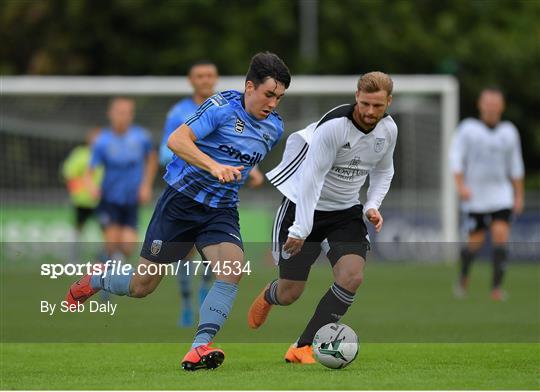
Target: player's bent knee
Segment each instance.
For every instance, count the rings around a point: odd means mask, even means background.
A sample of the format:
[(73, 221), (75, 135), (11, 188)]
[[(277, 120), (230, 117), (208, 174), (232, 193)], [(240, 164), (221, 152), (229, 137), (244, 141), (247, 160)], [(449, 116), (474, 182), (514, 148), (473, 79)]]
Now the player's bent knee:
[(216, 274), (216, 280), (221, 280), (228, 283), (238, 284), (240, 281), (243, 275), (243, 273), (238, 273), (240, 274)]
[(350, 280), (350, 285), (357, 288), (362, 284), (364, 280), (364, 276), (363, 273), (358, 273), (360, 274), (353, 275)]
[(336, 280), (339, 285), (344, 288), (352, 292), (356, 292), (359, 286), (363, 283), (364, 279), (364, 274), (360, 272), (361, 273), (357, 273), (349, 275), (342, 275), (339, 277), (341, 278)]

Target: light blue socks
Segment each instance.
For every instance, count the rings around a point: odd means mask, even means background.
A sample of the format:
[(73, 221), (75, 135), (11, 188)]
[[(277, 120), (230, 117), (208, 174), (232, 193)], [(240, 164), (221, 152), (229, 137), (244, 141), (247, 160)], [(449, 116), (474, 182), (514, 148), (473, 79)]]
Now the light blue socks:
[[(109, 268), (104, 272), (102, 274), (94, 275), (91, 278), (90, 284), (93, 289), (99, 289), (104, 290), (110, 293), (118, 295), (125, 295), (129, 296), (129, 289), (131, 280), (133, 276), (133, 269), (130, 265), (128, 269), (127, 267), (125, 273), (117, 273), (117, 271), (112, 272), (112, 268)], [(128, 264), (126, 264), (121, 267), (123, 267)]]
[(210, 342), (223, 325), (228, 317), (238, 290), (238, 285), (233, 283), (229, 283), (218, 280), (216, 280), (210, 289), (200, 309), (199, 324), (192, 347), (192, 348), (207, 344)]

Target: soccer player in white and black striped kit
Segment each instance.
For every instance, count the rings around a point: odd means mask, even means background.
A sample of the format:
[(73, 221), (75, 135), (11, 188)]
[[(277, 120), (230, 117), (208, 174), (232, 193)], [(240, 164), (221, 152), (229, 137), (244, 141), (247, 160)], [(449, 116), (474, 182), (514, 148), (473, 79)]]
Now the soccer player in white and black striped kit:
[[(341, 105), (328, 112), (321, 120), (290, 136), (280, 165), (267, 174), (269, 181), (284, 194), (285, 198), (277, 213), (273, 231), (274, 255), (279, 263), (279, 278), (268, 284), (252, 304), (248, 316), (248, 323), (251, 328), (257, 328), (264, 323), (272, 305), (289, 305), (297, 300), (303, 292), (311, 267), (321, 252), (321, 247), (325, 250), (332, 267), (335, 281), (320, 301), (312, 317), (297, 342), (290, 347), (285, 356), (286, 362), (313, 363), (312, 341), (317, 330), (327, 323), (336, 322), (344, 315), (354, 299), (355, 294), (362, 281), (366, 255), (370, 247), (364, 216), (375, 226), (376, 232), (382, 228), (383, 218), (378, 210), (389, 188), (394, 173), (393, 154), (397, 137), (397, 126), (386, 111), (392, 100), (393, 82), (389, 76), (381, 72), (372, 72), (364, 75), (358, 81), (355, 104)], [(359, 192), (369, 174), (370, 179), (365, 206), (360, 205)]]
[(468, 284), (470, 266), (475, 256), (484, 243), (486, 230), (490, 230), (493, 247), (492, 261), (493, 265), (492, 298), (497, 301), (504, 299), (506, 293), (501, 289), (507, 258), (507, 243), (509, 238), (511, 214), (521, 214), (524, 204), (524, 193), (523, 189), (524, 167), (518, 130), (510, 121), (500, 121), (505, 107), (504, 95), (498, 88), (486, 88), (481, 93), (478, 101), (479, 119), (469, 118), (462, 121), (457, 130), (450, 152), (451, 165), (458, 193), (462, 203), (462, 208), (466, 214), (469, 233), (467, 244), (461, 252), (461, 264), (459, 280), (454, 294), (459, 298), (465, 295)]

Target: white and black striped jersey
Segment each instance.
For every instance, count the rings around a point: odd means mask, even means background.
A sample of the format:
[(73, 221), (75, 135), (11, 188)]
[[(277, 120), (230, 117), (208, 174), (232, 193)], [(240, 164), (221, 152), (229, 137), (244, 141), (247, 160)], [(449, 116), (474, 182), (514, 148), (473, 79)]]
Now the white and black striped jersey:
[(492, 212), (513, 207), (514, 195), (511, 179), (522, 179), (524, 175), (524, 166), (521, 151), (520, 137), (516, 127), (510, 122), (504, 121), (491, 128), (478, 119), (469, 118), (462, 121), (458, 127), (450, 151), (450, 161), (453, 174), (459, 173), (463, 174), (465, 184), (471, 191), (471, 198), (463, 202), (462, 207), (466, 212), (481, 213)]
[(311, 124), (303, 130), (293, 133), (288, 139), (281, 163), (267, 174), (268, 180), (296, 205), (295, 223), (288, 230), (292, 237), (304, 239), (309, 235), (312, 229), (314, 210), (325, 211), (343, 210), (359, 204), (359, 192), (369, 174), (370, 182), (364, 207), (364, 212), (371, 208), (379, 208), (389, 189), (394, 172), (393, 163), (393, 154), (397, 137), (397, 127), (391, 116), (385, 115), (372, 131), (366, 132), (353, 119), (354, 104), (345, 104), (337, 107), (328, 112), (318, 123)]

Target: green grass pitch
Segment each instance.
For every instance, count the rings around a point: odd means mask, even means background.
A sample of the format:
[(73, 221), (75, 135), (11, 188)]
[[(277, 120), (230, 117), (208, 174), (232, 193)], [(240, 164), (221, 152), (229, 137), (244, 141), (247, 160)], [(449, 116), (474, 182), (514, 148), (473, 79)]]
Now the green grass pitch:
[[(352, 307), (342, 321), (352, 327), (360, 336), (361, 346), (359, 357), (349, 367), (341, 370), (329, 370), (318, 364), (307, 366), (286, 364), (282, 358), (289, 345), (298, 337), (320, 298), (333, 281), (327, 263), (313, 268), (305, 293), (299, 301), (289, 307), (274, 308), (265, 326), (254, 332), (246, 326), (246, 310), (263, 285), (277, 274), (268, 261), (268, 245), (262, 244), (246, 251), (247, 258), (252, 260), (252, 274), (243, 278), (233, 311), (216, 339), (216, 345), (225, 349), (226, 359), (222, 367), (214, 371), (186, 372), (180, 369), (180, 362), (193, 336), (193, 329), (176, 328), (179, 306), (178, 291), (174, 277), (166, 277), (155, 293), (145, 299), (113, 298), (119, 309), (116, 315), (64, 314), (49, 316), (39, 312), (39, 300), (60, 301), (72, 279), (67, 277), (52, 281), (39, 275), (39, 263), (44, 261), (40, 247), (34, 251), (30, 243), (23, 248), (39, 257), (37, 261), (19, 260), (3, 242), (0, 246), (4, 257), (0, 265), (0, 389), (111, 389), (115, 390), (132, 389), (311, 389), (316, 390), (353, 389), (540, 389), (540, 267), (536, 264), (510, 264), (505, 285), (510, 295), (506, 302), (494, 303), (489, 298), (490, 267), (488, 263), (474, 264), (470, 293), (466, 299), (457, 300), (452, 297), (451, 288), (456, 276), (456, 267), (452, 264), (382, 263), (373, 259), (368, 262), (365, 280)], [(252, 231), (249, 227), (270, 227), (268, 216), (240, 213), (248, 219), (243, 228), (252, 241), (262, 240), (268, 235), (264, 230)], [(39, 216), (33, 210), (25, 214), (20, 211), (10, 216), (20, 220), (8, 229), (9, 233), (32, 234), (25, 222), (34, 222)], [(49, 211), (41, 214), (49, 221), (57, 221), (60, 234), (68, 214)]]
[(179, 369), (179, 361), (188, 344), (7, 344), (2, 348), (2, 389), (203, 389), (208, 390), (231, 389), (311, 389), (320, 390), (355, 389), (539, 389), (539, 346), (526, 344), (395, 344), (375, 343), (362, 345), (358, 359), (346, 369), (330, 370), (318, 365), (287, 365), (282, 359), (287, 344), (251, 344), (231, 343), (221, 345), (228, 355), (222, 367), (212, 371), (185, 372)]
[[(156, 293), (146, 299), (114, 298), (120, 309), (117, 316), (66, 315), (56, 318), (22, 310), (35, 299), (15, 295), (22, 281), (11, 270), (4, 270), (10, 278), (2, 281), (2, 302), (1, 389), (337, 389), (540, 389), (540, 357), (538, 305), (538, 267), (517, 265), (510, 269), (508, 286), (511, 296), (506, 303), (493, 303), (489, 298), (488, 282), (490, 271), (487, 265), (476, 266), (470, 298), (460, 301), (451, 298), (450, 289), (455, 269), (449, 266), (369, 265), (365, 287), (359, 292), (358, 299), (343, 320), (357, 331), (362, 342), (358, 359), (344, 370), (329, 370), (318, 364), (306, 366), (285, 364), (283, 356), (290, 343), (297, 337), (331, 279), (327, 266), (315, 267), (310, 278), (310, 285), (299, 302), (287, 308), (275, 308), (260, 331), (251, 331), (246, 327), (245, 315), (250, 302), (264, 282), (272, 276), (272, 269), (245, 278), (232, 315), (216, 340), (227, 356), (223, 366), (214, 371), (184, 372), (179, 364), (188, 346), (194, 330), (176, 328), (178, 301), (174, 279), (166, 279)], [(41, 278), (33, 281), (32, 285), (37, 293), (49, 292), (48, 298), (61, 297), (69, 281), (51, 283)], [(84, 343), (50, 343), (63, 338)]]

